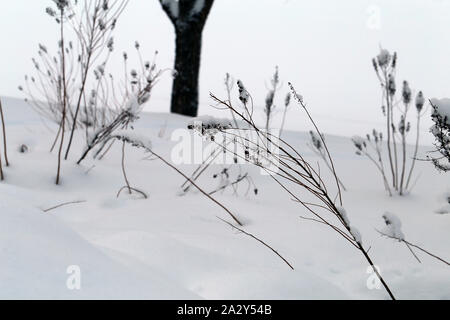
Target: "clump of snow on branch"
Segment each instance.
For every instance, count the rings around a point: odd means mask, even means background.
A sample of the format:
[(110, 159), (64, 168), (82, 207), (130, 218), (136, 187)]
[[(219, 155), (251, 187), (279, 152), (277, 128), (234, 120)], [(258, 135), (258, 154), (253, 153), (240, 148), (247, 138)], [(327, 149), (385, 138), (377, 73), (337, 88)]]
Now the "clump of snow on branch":
[(177, 18), (179, 15), (179, 0), (160, 0), (163, 6), (167, 7), (169, 10), (172, 17)]
[(338, 210), (345, 223), (348, 225), (350, 225), (350, 221), (349, 221), (347, 213), (345, 209), (346, 208), (341, 207), (337, 207)]
[(187, 127), (191, 130), (195, 130), (201, 133), (202, 135), (208, 133), (214, 133), (221, 130), (232, 129), (232, 122), (227, 119), (216, 118), (211, 116), (201, 116), (189, 121)]
[(435, 209), (435, 213), (440, 214), (450, 214), (450, 192), (447, 192), (440, 197), (445, 204), (436, 210)]
[(339, 213), (346, 226), (349, 227), (351, 235), (352, 235), (357, 243), (362, 244), (362, 238), (361, 234), (357, 228), (353, 226), (351, 226), (350, 220), (349, 220), (347, 212), (344, 207), (337, 207)]
[(386, 225), (382, 230), (381, 232), (385, 235), (389, 237), (397, 239), (401, 241), (405, 239), (405, 237), (401, 229), (402, 224), (400, 220), (395, 214), (388, 212), (387, 212), (382, 215)]
[(138, 96), (134, 95), (128, 100), (125, 110), (129, 113), (131, 119), (135, 120), (139, 118), (139, 114), (140, 114), (143, 108), (143, 104), (139, 102)]
[(135, 147), (142, 148), (148, 151), (152, 149), (152, 141), (145, 135), (133, 130), (126, 129), (124, 130), (117, 130), (112, 137), (128, 143)]
[(196, 14), (200, 13), (203, 9), (205, 5), (205, 0), (196, 0), (194, 6), (192, 10), (192, 14)]
[(77, 163), (79, 164), (85, 159), (89, 152), (97, 146), (101, 146), (97, 153), (101, 151), (105, 147), (107, 143), (111, 138), (113, 133), (119, 130), (126, 128), (135, 121), (139, 119), (140, 112), (142, 111), (142, 103), (138, 96), (134, 95), (129, 98), (122, 112), (115, 117), (113, 121), (112, 121), (107, 125), (97, 129), (89, 134), (87, 139), (87, 143), (85, 148), (81, 157)]
[(361, 234), (357, 228), (353, 226), (350, 226), (350, 232), (354, 238), (357, 243), (362, 244), (362, 238)]

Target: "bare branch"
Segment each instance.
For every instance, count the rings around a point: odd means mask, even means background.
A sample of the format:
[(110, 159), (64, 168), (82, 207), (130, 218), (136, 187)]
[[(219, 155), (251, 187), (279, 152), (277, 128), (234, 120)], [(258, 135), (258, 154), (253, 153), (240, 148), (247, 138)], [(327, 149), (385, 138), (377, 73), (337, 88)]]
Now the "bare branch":
[(294, 270), (294, 267), (282, 256), (273, 248), (262, 240), (258, 238), (252, 234), (249, 233), (240, 228), (239, 228), (224, 220), (218, 217), (218, 219), (219, 219), (223, 222), (242, 233), (256, 240), (262, 244), (273, 252), (281, 259), (293, 270)]
[(44, 210), (42, 211), (46, 213), (48, 212), (61, 207), (73, 204), (78, 204), (85, 203), (88, 201), (82, 200), (78, 201), (76, 201), (66, 202), (55, 206)]

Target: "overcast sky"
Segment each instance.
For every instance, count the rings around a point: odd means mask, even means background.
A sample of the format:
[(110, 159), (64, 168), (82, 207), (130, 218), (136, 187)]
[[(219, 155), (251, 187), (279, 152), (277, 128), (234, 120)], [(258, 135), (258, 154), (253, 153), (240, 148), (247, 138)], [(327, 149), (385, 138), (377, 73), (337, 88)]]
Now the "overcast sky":
[[(280, 76), (284, 83), (279, 101), (280, 111), (289, 80), (302, 95), (325, 132), (345, 135), (362, 134), (384, 124), (380, 110), (380, 92), (370, 59), (378, 53), (380, 45), (399, 54), (398, 81), (407, 79), (413, 89), (422, 90), (428, 98), (450, 96), (450, 0), (216, 0), (205, 30), (201, 76), (200, 113), (218, 113), (209, 104), (208, 93), (212, 91), (219, 95), (223, 93), (223, 79), (226, 72), (243, 81), (261, 109), (266, 95), (266, 86), (276, 65), (280, 67)], [(38, 43), (55, 44), (57, 33), (55, 24), (44, 12), (51, 0), (16, 0), (3, 3), (0, 22), (0, 37), (2, 44), (0, 55), (0, 95), (20, 97), (17, 86), (23, 82), (23, 75), (30, 71), (30, 58), (35, 54)], [(160, 52), (158, 63), (161, 68), (173, 66), (174, 37), (172, 26), (156, 0), (132, 0), (120, 22), (115, 36), (117, 52), (132, 51), (134, 40), (139, 40), (145, 53), (150, 58), (154, 49)], [(167, 75), (156, 89), (148, 110), (169, 111), (171, 80)], [(288, 121), (288, 128), (304, 130), (304, 115), (293, 106)], [(120, 71), (121, 61), (116, 58), (115, 68)]]

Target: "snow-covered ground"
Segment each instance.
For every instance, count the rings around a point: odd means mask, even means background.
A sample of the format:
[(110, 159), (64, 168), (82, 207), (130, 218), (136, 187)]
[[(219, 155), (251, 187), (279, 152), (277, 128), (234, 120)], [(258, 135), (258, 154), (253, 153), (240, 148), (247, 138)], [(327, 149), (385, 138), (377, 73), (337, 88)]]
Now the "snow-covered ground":
[[(90, 158), (78, 167), (75, 162), (83, 147), (82, 139), (77, 139), (71, 158), (62, 165), (62, 186), (55, 186), (56, 155), (48, 153), (56, 128), (42, 120), (22, 101), (5, 97), (4, 102), (11, 167), (5, 168), (6, 181), (0, 184), (0, 298), (63, 299), (99, 299), (103, 298), (152, 299), (388, 299), (384, 289), (373, 288), (373, 275), (368, 271), (366, 262), (358, 251), (323, 225), (301, 219), (308, 214), (267, 176), (261, 175), (257, 168), (247, 167), (259, 190), (258, 195), (240, 193), (237, 197), (230, 190), (214, 196), (233, 211), (245, 224), (244, 229), (270, 244), (294, 266), (294, 272), (269, 250), (253, 239), (234, 230), (220, 220), (229, 218), (222, 209), (198, 192), (191, 192), (184, 196), (178, 196), (184, 178), (158, 160), (145, 160), (144, 151), (127, 147), (126, 165), (130, 182), (150, 196), (147, 200), (124, 194), (116, 199), (117, 192), (124, 184), (120, 167), (121, 153), (118, 143), (102, 161), (95, 161)], [(364, 244), (398, 299), (450, 299), (450, 267), (418, 252), (422, 263), (417, 262), (404, 244), (380, 237), (374, 228), (383, 228), (383, 215), (387, 210), (400, 218), (405, 239), (449, 260), (450, 256), (450, 215), (434, 213), (446, 203), (441, 196), (449, 190), (448, 175), (438, 173), (429, 162), (417, 162), (417, 172), (422, 174), (411, 195), (389, 197), (385, 194), (381, 178), (368, 160), (357, 156), (349, 138), (326, 136), (340, 177), (348, 189), (344, 194), (344, 205), (352, 222), (361, 232)], [(154, 150), (169, 159), (175, 142), (170, 140), (173, 129), (186, 128), (189, 118), (169, 114), (145, 113), (135, 127), (153, 142)], [(308, 159), (319, 161), (306, 146), (310, 135), (302, 132), (285, 132), (285, 138), (305, 154)], [(81, 290), (68, 290), (68, 268), (75, 265), (81, 272)], [(208, 191), (218, 186), (211, 170), (199, 182)], [(82, 201), (46, 212), (42, 211), (68, 201)], [(181, 165), (180, 169), (188, 175), (194, 170), (195, 165)], [(19, 147), (25, 143), (29, 149), (27, 153), (19, 153)], [(329, 184), (333, 182), (331, 176), (323, 173)], [(432, 146), (420, 149), (422, 154)]]

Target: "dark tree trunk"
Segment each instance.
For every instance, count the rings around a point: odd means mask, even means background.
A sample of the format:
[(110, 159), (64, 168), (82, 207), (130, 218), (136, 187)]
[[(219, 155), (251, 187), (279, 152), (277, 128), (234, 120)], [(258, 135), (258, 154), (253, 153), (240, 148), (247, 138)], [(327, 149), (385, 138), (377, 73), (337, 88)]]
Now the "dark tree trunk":
[(202, 38), (203, 30), (214, 0), (160, 0), (162, 7), (175, 27), (176, 38), (175, 75), (172, 89), (171, 112), (193, 117), (197, 116), (198, 111), (199, 91), (199, 77), (201, 60)]
[(202, 37), (202, 30), (203, 26), (191, 25), (187, 28), (180, 28), (180, 30), (176, 30), (176, 43), (175, 74), (172, 91), (171, 112), (188, 116), (196, 117), (198, 112), (199, 88), (199, 78), (201, 59)]

